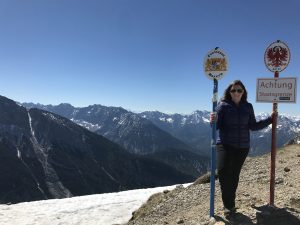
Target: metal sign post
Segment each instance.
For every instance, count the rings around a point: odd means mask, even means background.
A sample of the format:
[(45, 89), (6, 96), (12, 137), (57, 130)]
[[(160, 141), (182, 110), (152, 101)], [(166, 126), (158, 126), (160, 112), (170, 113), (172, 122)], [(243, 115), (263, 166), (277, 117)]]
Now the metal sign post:
[[(212, 125), (212, 131), (211, 150), (211, 168), (210, 187), (210, 217), (214, 217), (214, 205), (215, 185), (215, 180), (216, 160), (216, 123), (215, 121)], [(219, 80), (215, 79), (213, 81), (213, 98), (212, 100), (213, 104), (212, 111), (215, 112), (216, 112), (217, 103), (218, 93), (218, 81)]]
[(276, 135), (277, 119), (278, 103), (296, 103), (297, 81), (297, 77), (279, 78), (279, 73), (277, 70), (274, 74), (274, 78), (257, 78), (256, 101), (259, 102), (266, 102), (273, 103), (273, 112), (276, 112), (273, 118), (272, 129), (271, 158), (270, 181), (270, 205), (274, 206), (274, 200), (275, 178), (275, 172), (276, 150)]
[[(208, 52), (204, 60), (204, 71), (208, 78), (213, 80), (213, 96), (212, 100), (213, 104), (213, 108), (212, 109), (215, 114), (216, 110), (218, 95), (218, 80), (224, 76), (228, 69), (228, 61), (226, 56), (224, 52), (217, 47), (209, 52)], [(210, 189), (210, 217), (214, 217), (214, 205), (215, 185), (215, 181), (216, 159), (216, 121), (214, 121), (212, 125), (212, 129), (211, 152), (211, 166)]]
[[(265, 64), (270, 71), (275, 73), (274, 74), (274, 78), (278, 78), (279, 76), (279, 72), (283, 71), (288, 65), (290, 60), (290, 51), (287, 45), (279, 40), (269, 45), (265, 52), (264, 58)], [(278, 103), (274, 101), (273, 104), (273, 113), (274, 113), (272, 125), (272, 133), (271, 154), (271, 158), (270, 181), (270, 198), (269, 202), (270, 206), (274, 206), (275, 181), (275, 173), (276, 151), (276, 133), (277, 123)]]
[[(276, 132), (277, 124), (278, 104), (279, 103), (274, 102), (273, 105), (273, 110), (274, 114), (272, 124), (272, 133), (271, 152), (271, 159), (270, 178), (270, 197), (269, 204), (272, 206), (274, 206), (274, 201), (275, 183), (275, 172), (276, 154), (276, 150), (277, 136)], [(278, 78), (279, 77), (279, 73), (277, 70), (274, 75), (274, 78)]]

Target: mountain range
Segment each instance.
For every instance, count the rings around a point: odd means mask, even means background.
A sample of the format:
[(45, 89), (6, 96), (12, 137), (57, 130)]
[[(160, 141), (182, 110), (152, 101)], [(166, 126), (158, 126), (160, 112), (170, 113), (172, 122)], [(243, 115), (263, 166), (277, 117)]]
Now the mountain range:
[[(167, 148), (177, 148), (184, 149), (202, 156), (210, 157), (211, 129), (209, 120), (210, 112), (199, 110), (187, 115), (175, 114), (167, 114), (156, 111), (148, 111), (140, 113), (134, 113), (119, 107), (110, 107), (99, 105), (93, 105), (86, 107), (79, 108), (68, 104), (61, 104), (56, 106), (27, 103), (22, 103), (25, 107), (30, 108), (35, 107), (56, 113), (63, 116), (92, 131), (102, 135), (124, 147), (127, 151), (137, 154), (143, 154), (156, 153)], [(277, 148), (281, 147), (288, 143), (299, 135), (300, 131), (300, 117), (284, 115), (279, 115), (277, 125)], [(264, 129), (251, 132), (251, 144), (250, 155), (254, 156), (264, 154), (270, 151), (271, 145), (271, 125)], [(257, 121), (266, 118), (269, 114), (264, 113), (256, 116)]]
[(93, 105), (81, 108), (76, 108), (69, 104), (61, 104), (56, 106), (27, 103), (22, 104), (27, 108), (37, 108), (61, 115), (93, 132), (100, 135), (121, 146), (130, 153), (141, 156), (146, 156), (149, 158), (157, 160), (177, 169), (186, 174), (191, 175), (195, 178), (204, 173), (208, 170), (210, 162), (208, 155), (200, 152), (194, 147), (184, 141), (174, 136), (167, 131), (162, 129), (149, 119), (144, 118), (142, 114), (138, 114), (131, 112), (119, 107), (108, 107), (100, 105)]
[[(166, 114), (159, 112), (150, 112), (134, 113), (119, 107), (108, 107), (100, 105), (95, 105), (79, 108), (66, 103), (55, 106), (29, 103), (17, 103), (5, 97), (0, 96), (0, 168), (0, 203), (28, 201), (53, 198), (59, 198), (140, 188), (169, 185), (179, 183), (191, 182), (209, 169), (210, 141), (211, 130), (208, 111), (196, 111), (189, 115), (173, 114)], [(277, 139), (277, 146), (279, 147), (289, 142), (298, 140), (300, 128), (300, 118), (280, 115), (278, 120)], [(259, 155), (269, 151), (271, 139), (271, 126), (263, 130), (251, 133), (252, 142), (251, 155)], [(265, 118), (266, 114), (257, 115), (257, 119)]]
[(0, 203), (13, 203), (54, 198), (59, 198), (140, 188), (169, 185), (178, 183), (194, 181), (195, 176), (190, 175), (151, 157), (132, 154), (125, 150), (119, 145), (102, 136), (90, 131), (66, 118), (50, 112), (35, 108), (28, 109), (5, 97), (0, 95)]

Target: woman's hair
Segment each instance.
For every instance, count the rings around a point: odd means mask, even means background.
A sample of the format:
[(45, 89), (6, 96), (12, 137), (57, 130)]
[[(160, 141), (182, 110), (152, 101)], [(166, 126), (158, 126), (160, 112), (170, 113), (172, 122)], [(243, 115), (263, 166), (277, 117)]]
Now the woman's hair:
[(228, 101), (232, 99), (231, 96), (230, 91), (232, 87), (232, 86), (237, 85), (241, 86), (244, 91), (242, 96), (241, 98), (241, 102), (247, 102), (247, 91), (245, 87), (241, 81), (239, 80), (235, 80), (225, 89), (222, 99), (221, 97), (221, 101), (225, 101), (224, 100)]

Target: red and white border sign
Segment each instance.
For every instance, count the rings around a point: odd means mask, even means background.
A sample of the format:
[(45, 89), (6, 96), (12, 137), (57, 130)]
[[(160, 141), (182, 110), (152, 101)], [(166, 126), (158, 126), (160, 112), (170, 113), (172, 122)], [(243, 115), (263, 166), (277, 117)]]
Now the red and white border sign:
[(285, 43), (278, 40), (279, 41), (274, 42), (268, 46), (265, 52), (264, 57), (265, 64), (268, 69), (272, 72), (276, 72), (276, 71), (280, 72), (284, 70), (288, 65), (290, 61), (290, 52), (289, 48)]
[(295, 77), (290, 77), (286, 78), (258, 78), (257, 80), (256, 95), (256, 101), (258, 102), (283, 103), (296, 103), (297, 78)]

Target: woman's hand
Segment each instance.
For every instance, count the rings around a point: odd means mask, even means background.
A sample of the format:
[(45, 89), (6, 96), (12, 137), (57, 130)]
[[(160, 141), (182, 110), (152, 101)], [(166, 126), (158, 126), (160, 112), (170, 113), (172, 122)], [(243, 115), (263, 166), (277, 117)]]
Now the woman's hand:
[(217, 121), (217, 113), (215, 112), (211, 112), (210, 117), (210, 123), (213, 123)]
[(278, 117), (278, 112), (277, 111), (273, 111), (271, 115), (272, 121), (274, 121), (274, 119)]

